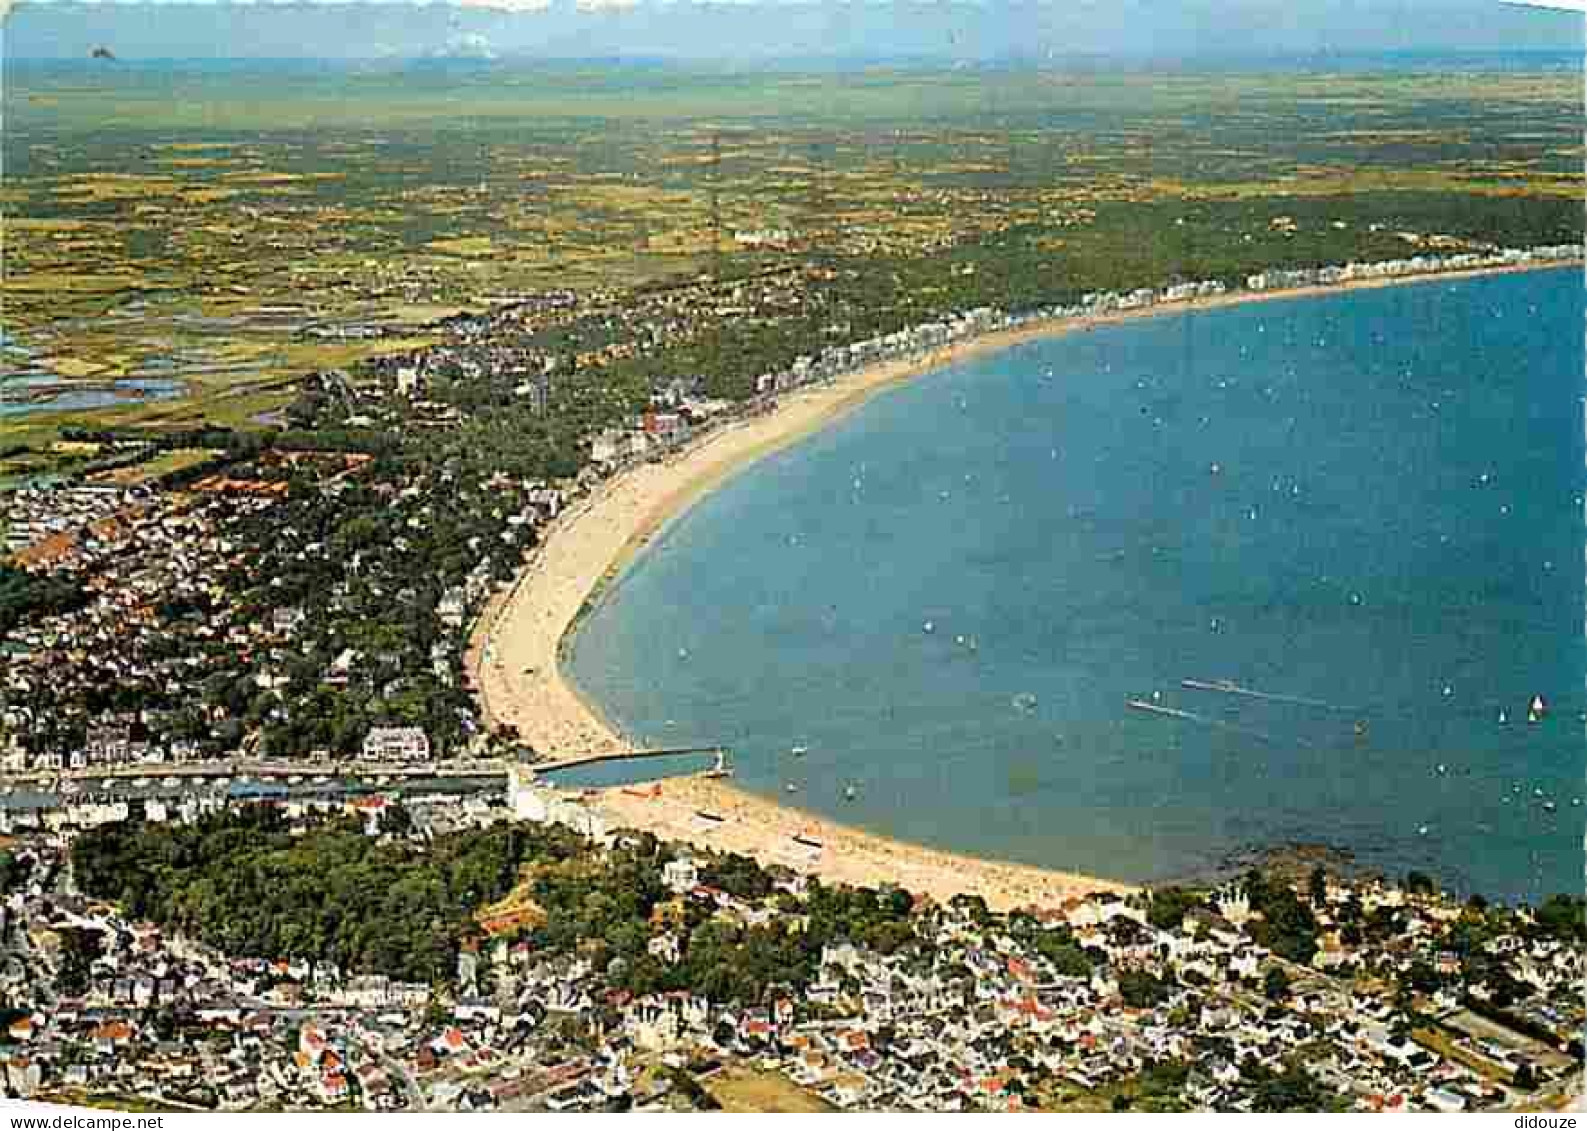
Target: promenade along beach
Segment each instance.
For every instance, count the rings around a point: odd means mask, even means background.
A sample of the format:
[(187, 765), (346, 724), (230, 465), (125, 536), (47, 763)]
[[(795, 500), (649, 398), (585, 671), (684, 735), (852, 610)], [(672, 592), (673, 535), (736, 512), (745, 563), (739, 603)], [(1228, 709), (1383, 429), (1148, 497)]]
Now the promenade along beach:
[[(1141, 880), (1165, 877), (1173, 869), (1152, 867), (1141, 853), (1183, 855), (1189, 863), (1210, 864), (1217, 854), (1205, 845), (1181, 844), (1170, 835), (1144, 832), (1140, 812), (1127, 812), (1131, 803), (1110, 807), (1107, 799), (1093, 807), (1118, 825), (1112, 848), (1076, 825), (1076, 852), (1065, 846), (1066, 819), (1061, 807), (1042, 813), (1043, 793), (1055, 789), (1053, 776), (1086, 756), (1086, 726), (1065, 724), (1061, 697), (1044, 686), (1027, 693), (1017, 688), (1000, 702), (1025, 726), (1034, 718), (1044, 728), (1046, 748), (1036, 752), (1031, 770), (999, 766), (997, 789), (1036, 814), (1031, 820), (1047, 824), (1039, 844), (1010, 839), (1005, 852), (993, 826), (1006, 823), (1006, 810), (995, 804), (982, 806), (973, 780), (963, 791), (963, 809), (944, 808), (920, 782), (932, 773), (921, 765), (906, 769), (889, 762), (895, 781), (862, 761), (867, 755), (855, 749), (835, 751), (812, 741), (807, 763), (789, 764), (789, 752), (804, 732), (755, 734), (745, 710), (715, 726), (716, 701), (707, 693), (698, 704), (668, 701), (666, 725), (676, 713), (681, 730), (667, 731), (617, 691), (602, 700), (621, 704), (624, 722), (642, 721), (650, 742), (629, 742), (583, 696), (563, 672), (565, 642), (586, 613), (598, 623), (580, 638), (579, 667), (584, 668), (584, 651), (607, 642), (605, 591), (615, 581), (625, 601), (641, 599), (627, 588), (626, 569), (650, 564), (636, 553), (736, 471), (777, 452), (839, 419), (880, 391), (921, 373), (1014, 365), (1026, 371), (1025, 383), (1054, 382), (1053, 374), (1039, 372), (1039, 351), (1065, 333), (1131, 320), (1184, 314), (1185, 305), (1161, 304), (1145, 310), (1039, 324), (991, 334), (922, 357), (888, 362), (781, 396), (775, 410), (722, 426), (664, 462), (640, 464), (610, 481), (562, 514), (514, 589), (483, 617), (474, 649), (478, 683), (492, 718), (515, 725), (523, 739), (537, 750), (556, 757), (623, 750), (633, 745), (677, 745), (724, 742), (733, 748), (741, 779), (759, 793), (708, 777), (672, 778), (643, 788), (607, 787), (596, 801), (615, 825), (638, 828), (719, 850), (740, 852), (821, 875), (829, 880), (861, 884), (893, 883), (943, 899), (961, 891), (981, 894), (993, 907), (1054, 904), (1071, 895), (1093, 890), (1128, 890), (1131, 885), (1102, 875)], [(1167, 687), (1190, 715), (1213, 725), (1157, 726), (1139, 749), (1140, 759), (1161, 761), (1249, 757), (1255, 747), (1280, 746), (1311, 752), (1313, 761), (1331, 757), (1331, 722), (1229, 715), (1229, 703), (1186, 702), (1174, 676), (1217, 679), (1252, 672), (1252, 666), (1232, 660), (1218, 670), (1155, 671), (1137, 690), (1146, 697)], [(611, 660), (611, 649), (626, 648), (623, 662), (630, 692), (636, 680), (655, 681), (649, 698), (686, 699), (696, 677), (693, 668), (713, 646), (684, 649), (671, 639), (653, 638), (640, 647), (618, 641), (588, 665)], [(951, 610), (945, 610), (939, 632), (923, 621), (910, 625), (911, 647), (924, 637), (937, 647), (975, 651), (978, 640), (955, 629)], [(1316, 296), (1320, 290), (1232, 295), (1195, 302), (1196, 315), (1219, 307)], [(1264, 776), (1262, 766), (1226, 766), (1211, 773), (1223, 776), (1230, 807), (1239, 807), (1242, 775)], [(1167, 794), (1137, 801), (1163, 829), (1177, 828), (1172, 815), (1175, 799)], [(787, 691), (811, 717), (810, 732), (821, 731), (823, 701), (806, 686)], [(1385, 734), (1394, 730), (1385, 704), (1361, 704), (1358, 711)], [(1323, 689), (1312, 679), (1304, 684), (1274, 683), (1270, 690), (1302, 700)], [(985, 636), (973, 661), (995, 671), (1001, 640)], [(984, 690), (973, 676), (964, 690), (969, 715), (986, 709)], [(1192, 823), (1212, 820), (1196, 796), (1188, 796), (1179, 817)], [(978, 773), (949, 747), (923, 756), (947, 759), (969, 781)], [(1363, 833), (1367, 823), (1356, 812), (1338, 816), (1346, 840)], [(1470, 773), (1469, 766), (1426, 768), (1435, 789), (1462, 772)], [(1296, 820), (1296, 840), (1315, 833), (1304, 814), (1277, 812), (1274, 821)], [(695, 566), (702, 601), (715, 597), (716, 576)], [(1142, 720), (1127, 719), (1123, 696), (1112, 701), (1120, 720), (1109, 720), (1109, 727), (1140, 728)], [(890, 721), (880, 716), (860, 721), (885, 745)], [(864, 831), (828, 817), (832, 813), (899, 835), (899, 839)], [(874, 807), (882, 793), (897, 793), (896, 812)], [(1054, 446), (1052, 475), (1073, 474)], [(852, 803), (854, 782), (862, 783), (860, 799), (849, 808), (837, 799), (845, 788)], [(1375, 832), (1367, 829), (1357, 845), (1371, 858)], [(1354, 645), (1371, 647), (1371, 630), (1357, 628)], [(935, 780), (950, 795), (961, 791), (938, 770)], [(1279, 779), (1295, 770), (1280, 757), (1273, 759)], [(825, 795), (817, 795), (812, 779), (819, 773), (827, 780)], [(779, 637), (762, 640), (764, 649), (778, 649), (788, 642)], [(912, 585), (906, 563), (899, 564), (900, 585)], [(864, 471), (855, 478), (855, 503), (864, 491)], [(1447, 274), (1421, 288), (1455, 285)], [(1257, 334), (1262, 324), (1241, 324), (1234, 330)], [(1055, 528), (1049, 532), (1057, 545), (1071, 535)], [(1276, 674), (1284, 667), (1267, 655), (1262, 661)], [(1155, 536), (1166, 544), (1184, 539), (1160, 531)], [(1232, 825), (1214, 820), (1226, 841)], [(1069, 509), (1081, 526), (1088, 518), (1073, 506)], [(1216, 615), (1201, 624), (1216, 634)], [(1070, 782), (1057, 782), (1059, 793), (1075, 789)], [(1183, 774), (1167, 773), (1171, 790)], [(1462, 681), (1461, 694), (1471, 695), (1471, 680)], [(1207, 467), (1202, 472), (1216, 481), (1219, 469)], [(972, 381), (958, 381), (956, 390), (973, 389)], [(724, 592), (721, 599), (731, 602), (743, 595)], [(1418, 835), (1414, 825), (1405, 832), (1414, 842)], [(1031, 424), (1044, 428), (1047, 422), (1038, 415)], [(781, 459), (801, 459), (804, 448)], [(1049, 865), (1080, 868), (1075, 872), (1057, 870)], [(989, 825), (986, 836), (975, 832), (978, 825)], [(1449, 334), (1450, 326), (1427, 328)], [(1076, 691), (1077, 709), (1086, 697)], [(1337, 778), (1351, 772), (1341, 764)], [(943, 508), (953, 502), (943, 491)], [(1149, 429), (1152, 413), (1142, 411)], [(875, 660), (857, 654), (857, 663)], [(852, 705), (838, 703), (839, 714)], [(1518, 880), (1511, 893), (1526, 886)], [(1429, 671), (1429, 683), (1441, 677)]]

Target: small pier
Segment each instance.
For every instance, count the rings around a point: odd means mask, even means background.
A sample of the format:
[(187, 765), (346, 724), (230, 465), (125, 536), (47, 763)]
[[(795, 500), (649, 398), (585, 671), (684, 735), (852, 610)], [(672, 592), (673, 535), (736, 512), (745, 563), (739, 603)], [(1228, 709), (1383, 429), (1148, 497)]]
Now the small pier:
[(725, 776), (730, 770), (728, 762), (729, 750), (726, 746), (712, 745), (625, 750), (574, 755), (543, 762), (530, 763), (525, 767), (537, 775), (559, 771), (610, 763), (690, 755), (712, 755), (715, 760), (712, 768), (706, 772), (715, 776)]

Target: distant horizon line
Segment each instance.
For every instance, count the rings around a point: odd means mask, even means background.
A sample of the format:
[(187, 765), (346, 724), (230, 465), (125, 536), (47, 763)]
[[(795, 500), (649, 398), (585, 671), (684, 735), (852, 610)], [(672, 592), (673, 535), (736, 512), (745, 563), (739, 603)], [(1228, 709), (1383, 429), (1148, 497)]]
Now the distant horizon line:
[(839, 62), (852, 65), (931, 64), (964, 68), (1033, 70), (1054, 69), (1065, 63), (1123, 62), (1141, 65), (1245, 65), (1267, 63), (1317, 63), (1382, 60), (1469, 61), (1498, 58), (1582, 59), (1587, 56), (1586, 45), (1573, 48), (1535, 47), (1504, 47), (1414, 50), (1385, 48), (1380, 50), (1209, 52), (1181, 54), (1129, 50), (991, 55), (973, 58), (941, 52), (797, 54), (788, 56), (732, 55), (713, 56), (647, 52), (612, 52), (582, 55), (509, 48), (487, 57), (449, 54), (420, 50), (354, 55), (232, 55), (116, 55), (108, 59), (81, 54), (39, 55), (4, 55), (5, 64), (80, 64), (86, 68), (105, 69), (121, 64), (330, 64), (423, 62), (479, 66), (526, 61), (543, 63), (672, 66), (732, 66), (751, 61), (757, 66)]

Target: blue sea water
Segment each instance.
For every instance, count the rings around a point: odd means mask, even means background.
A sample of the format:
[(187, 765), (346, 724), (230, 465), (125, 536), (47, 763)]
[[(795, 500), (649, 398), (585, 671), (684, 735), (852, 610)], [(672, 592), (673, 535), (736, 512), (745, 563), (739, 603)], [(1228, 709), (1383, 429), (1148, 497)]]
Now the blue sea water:
[[(665, 745), (727, 742), (744, 786), (881, 833), (961, 850), (1144, 882), (1205, 871), (1241, 848), (1322, 841), (1396, 873), (1419, 867), (1453, 887), (1511, 899), (1581, 888), (1584, 798), (1583, 288), (1576, 270), (1420, 284), (1166, 316), (1043, 340), (954, 366), (885, 392), (823, 432), (754, 466), (673, 522), (585, 621), (575, 640), (570, 673), (628, 732)], [(1282, 700), (1186, 689), (1183, 680), (1231, 681)], [(1130, 699), (1190, 713), (1178, 718), (1130, 708)], [(1526, 721), (1534, 694), (1548, 705), (1540, 721)]]

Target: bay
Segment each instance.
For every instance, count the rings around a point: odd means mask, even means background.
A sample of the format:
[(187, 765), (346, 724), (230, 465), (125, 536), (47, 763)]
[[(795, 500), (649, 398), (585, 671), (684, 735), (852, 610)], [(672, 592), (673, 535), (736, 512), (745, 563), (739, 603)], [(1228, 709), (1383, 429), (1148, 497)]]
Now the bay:
[[(824, 431), (753, 466), (681, 516), (619, 578), (574, 637), (569, 674), (626, 732), (659, 745), (729, 744), (740, 785), (852, 824), (936, 846), (1142, 882), (1204, 872), (1239, 849), (1296, 842), (1333, 844), (1395, 874), (1418, 867), (1451, 887), (1514, 900), (1580, 888), (1584, 790), (1583, 289), (1577, 269), (1412, 284), (1163, 316), (1063, 335), (949, 367), (888, 390)], [(1185, 679), (1234, 685), (1272, 697), (1182, 687)], [(1540, 694), (1547, 709), (1528, 723), (1528, 703)], [(1185, 716), (1130, 708), (1131, 699)]]

